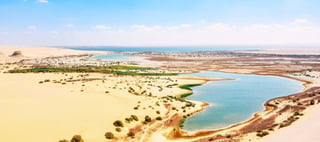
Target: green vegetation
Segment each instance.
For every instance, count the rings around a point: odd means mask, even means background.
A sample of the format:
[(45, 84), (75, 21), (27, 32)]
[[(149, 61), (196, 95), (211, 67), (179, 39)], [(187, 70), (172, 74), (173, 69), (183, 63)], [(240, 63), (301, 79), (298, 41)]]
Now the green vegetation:
[[(201, 85), (202, 84), (185, 84), (187, 85), (183, 85), (179, 86), (179, 88), (187, 90), (191, 90), (189, 91), (193, 90), (190, 88), (193, 87)], [(186, 94), (183, 94), (179, 97), (181, 98), (185, 98), (193, 94), (194, 93), (184, 93)]]
[(30, 69), (19, 69), (9, 70), (9, 73), (31, 73), (29, 72), (35, 73), (54, 72), (64, 72), (62, 73), (69, 72), (74, 72), (89, 73), (93, 72), (98, 73), (105, 73), (121, 75), (141, 75), (160, 76), (170, 76), (177, 75), (177, 73), (156, 73), (142, 72), (138, 72), (140, 71), (153, 70), (154, 68), (145, 67), (129, 66), (111, 66), (101, 67), (89, 66), (69, 67), (58, 67), (46, 66), (44, 67), (34, 67)]
[(127, 137), (128, 136), (132, 138), (134, 138), (135, 134), (136, 133), (134, 133), (131, 131), (127, 133)]
[(186, 93), (184, 94), (183, 94), (179, 97), (184, 98), (185, 98), (193, 94), (194, 93)]
[(136, 121), (139, 121), (138, 117), (135, 115), (131, 115), (131, 118)]
[(180, 128), (183, 128), (184, 127), (184, 123), (186, 119), (181, 119), (179, 123)]
[(179, 86), (179, 88), (188, 90), (192, 90), (191, 87), (199, 86), (202, 84), (185, 84), (187, 85), (183, 85)]
[(150, 116), (146, 115), (145, 118), (145, 122), (151, 122), (151, 120), (152, 120)]
[(121, 128), (117, 127), (115, 130), (118, 132), (121, 132), (122, 131)]
[(80, 135), (74, 135), (71, 140), (70, 142), (84, 142), (84, 141)]
[(106, 139), (113, 139), (114, 137), (113, 133), (109, 132), (106, 132), (105, 135)]
[(113, 125), (117, 127), (124, 127), (124, 126), (122, 122), (123, 121), (118, 120), (114, 122)]
[(263, 137), (269, 134), (269, 132), (267, 131), (258, 131), (256, 135), (256, 136), (261, 137)]

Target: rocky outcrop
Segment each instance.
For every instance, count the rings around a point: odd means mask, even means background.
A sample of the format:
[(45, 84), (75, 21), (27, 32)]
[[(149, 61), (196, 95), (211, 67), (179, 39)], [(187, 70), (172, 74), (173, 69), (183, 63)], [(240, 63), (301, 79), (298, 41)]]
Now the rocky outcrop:
[(12, 55), (9, 56), (11, 57), (23, 57), (22, 52), (20, 51), (14, 51)]

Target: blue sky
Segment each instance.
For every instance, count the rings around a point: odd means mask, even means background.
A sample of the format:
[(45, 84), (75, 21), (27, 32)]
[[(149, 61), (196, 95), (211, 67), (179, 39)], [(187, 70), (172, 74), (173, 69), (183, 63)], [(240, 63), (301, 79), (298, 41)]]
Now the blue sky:
[(320, 41), (315, 38), (316, 35), (320, 36), (320, 9), (318, 8), (320, 1), (316, 0), (0, 0), (0, 36), (2, 45), (66, 45), (70, 46), (75, 45), (126, 45), (139, 46), (148, 45), (152, 46), (175, 45), (313, 45), (320, 45)]

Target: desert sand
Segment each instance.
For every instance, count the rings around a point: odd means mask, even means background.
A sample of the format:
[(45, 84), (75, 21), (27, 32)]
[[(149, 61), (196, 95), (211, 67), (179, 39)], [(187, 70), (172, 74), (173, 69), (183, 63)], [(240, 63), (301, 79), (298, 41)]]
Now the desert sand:
[(294, 55), (320, 55), (320, 49), (314, 48), (274, 48), (272, 49), (267, 49), (251, 51), (250, 50), (248, 51), (239, 51), (237, 52), (247, 53), (251, 53), (268, 54), (277, 54)]
[(13, 55), (11, 54), (15, 52), (13, 51), (21, 51), (23, 56), (26, 58), (26, 57), (35, 58), (44, 57), (57, 56), (72, 55), (91, 54), (106, 54), (111, 53), (113, 52), (101, 51), (85, 51), (68, 49), (51, 47), (40, 47), (22, 46), (0, 46), (0, 56), (1, 58), (1, 53), (3, 54), (2, 56), (7, 56)]
[[(0, 113), (4, 114), (0, 121), (1, 126), (0, 131), (1, 134), (0, 141), (20, 142), (23, 141), (42, 142), (44, 140), (48, 142), (55, 142), (62, 139), (67, 139), (76, 134), (81, 135), (85, 141), (94, 142), (98, 142), (105, 141), (104, 133), (108, 131), (114, 132), (114, 126), (111, 124), (116, 120), (121, 120), (133, 114), (138, 116), (142, 120), (145, 115), (150, 115), (153, 119), (158, 115), (154, 112), (158, 110), (162, 113), (167, 112), (162, 105), (158, 107), (154, 105), (157, 99), (133, 95), (127, 92), (127, 89), (122, 89), (128, 85), (116, 83), (120, 81), (137, 82), (143, 80), (143, 78), (137, 77), (117, 77), (115, 76), (109, 77), (99, 74), (90, 74), (90, 78), (105, 78), (106, 81), (103, 84), (101, 80), (86, 82), (76, 82), (64, 84), (50, 82), (41, 84), (38, 82), (46, 79), (53, 80), (58, 80), (68, 78), (73, 76), (74, 78), (82, 74), (59, 74), (47, 73), (45, 74), (0, 74), (0, 87), (1, 93), (0, 98)], [(161, 96), (168, 94), (179, 94), (185, 91), (178, 88), (165, 88), (160, 93), (155, 85), (151, 91), (154, 94), (158, 94)], [(139, 100), (141, 103), (141, 110), (133, 110)], [(181, 84), (197, 82), (197, 80), (182, 80)], [(159, 81), (157, 85), (162, 86)], [(154, 109), (148, 107), (153, 105)], [(114, 85), (118, 87), (113, 89)], [(145, 89), (146, 85), (141, 89)], [(105, 93), (107, 89), (109, 93)], [(162, 79), (157, 79), (163, 81)]]
[[(167, 76), (156, 77), (144, 76), (120, 76), (108, 74), (104, 74), (92, 73), (88, 74), (76, 73), (38, 73), (16, 74), (3, 73), (6, 71), (19, 66), (15, 64), (1, 64), (0, 67), (0, 113), (4, 115), (0, 120), (0, 141), (21, 142), (21, 141), (44, 142), (56, 142), (63, 139), (70, 140), (73, 135), (81, 135), (86, 142), (98, 142), (107, 141), (104, 135), (107, 132), (112, 132), (119, 140), (124, 139), (131, 128), (135, 128), (138, 125), (148, 129), (148, 125), (141, 125), (146, 115), (150, 116), (154, 121), (156, 117), (168, 118), (177, 113), (184, 114), (188, 114), (202, 109), (201, 102), (194, 102), (195, 108), (186, 108), (185, 113), (181, 110), (171, 111), (171, 107), (180, 108), (185, 105), (185, 103), (168, 99), (174, 103), (168, 107), (162, 98), (169, 95), (176, 96), (190, 91), (181, 89), (177, 86), (184, 84), (200, 84), (213, 79), (185, 77), (177, 76), (173, 77)], [(74, 51), (67, 49), (48, 48), (38, 47), (11, 48), (0, 48), (3, 53), (8, 55), (17, 50), (21, 51), (25, 58), (35, 58), (51, 56), (56, 56), (80, 54), (96, 54), (101, 52)], [(125, 125), (120, 132), (116, 132), (113, 122), (120, 119)], [(130, 117), (130, 115), (136, 115), (140, 121), (129, 123), (125, 122), (125, 118)], [(148, 139), (142, 135), (130, 141), (134, 141)]]
[(311, 108), (307, 111), (305, 116), (301, 118), (302, 119), (298, 121), (292, 125), (292, 126), (281, 129), (273, 133), (259, 141), (260, 142), (318, 142), (320, 138), (319, 132), (320, 126), (319, 118), (320, 114), (320, 106), (318, 105), (312, 108)]

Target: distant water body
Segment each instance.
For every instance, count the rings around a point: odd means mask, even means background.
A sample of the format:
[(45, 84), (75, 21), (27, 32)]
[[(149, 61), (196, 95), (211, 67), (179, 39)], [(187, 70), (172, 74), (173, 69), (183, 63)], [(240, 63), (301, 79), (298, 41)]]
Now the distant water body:
[(205, 130), (209, 130), (223, 128), (249, 119), (254, 113), (265, 110), (264, 109), (263, 103), (273, 98), (290, 95), (296, 93), (301, 92), (304, 88), (301, 82), (286, 78), (273, 76), (251, 75), (238, 74), (214, 72), (204, 72), (190, 74), (188, 75), (222, 78), (232, 78), (236, 80), (228, 81), (215, 81), (196, 87), (192, 88), (194, 92), (188, 99), (210, 103), (211, 105), (205, 109), (205, 111), (198, 113), (190, 118), (187, 119), (183, 128), (188, 131)]
[(258, 50), (263, 48), (255, 47), (195, 47), (197, 46), (193, 47), (116, 47), (108, 46), (104, 47), (100, 46), (87, 46), (83, 47), (79, 46), (81, 47), (66, 47), (70, 49), (81, 50), (100, 51), (108, 51), (127, 52), (144, 52), (149, 51), (168, 52), (183, 52), (202, 51), (222, 51), (241, 50)]

